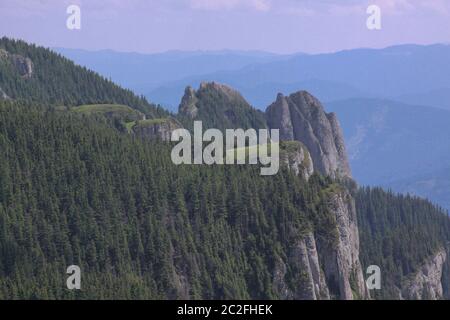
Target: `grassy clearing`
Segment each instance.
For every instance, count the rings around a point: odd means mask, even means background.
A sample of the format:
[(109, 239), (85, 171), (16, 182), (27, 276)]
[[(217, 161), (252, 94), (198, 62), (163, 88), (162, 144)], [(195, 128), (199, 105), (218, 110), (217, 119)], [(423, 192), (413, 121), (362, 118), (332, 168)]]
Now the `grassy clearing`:
[(83, 105), (72, 108), (72, 111), (80, 113), (89, 114), (111, 114), (121, 116), (127, 116), (134, 117), (137, 119), (142, 119), (144, 115), (139, 111), (125, 105), (115, 104), (92, 104), (88, 105)]
[(165, 123), (170, 120), (167, 118), (158, 118), (154, 119), (151, 119), (141, 120), (137, 122), (137, 125), (142, 126), (149, 126), (157, 124), (161, 124)]

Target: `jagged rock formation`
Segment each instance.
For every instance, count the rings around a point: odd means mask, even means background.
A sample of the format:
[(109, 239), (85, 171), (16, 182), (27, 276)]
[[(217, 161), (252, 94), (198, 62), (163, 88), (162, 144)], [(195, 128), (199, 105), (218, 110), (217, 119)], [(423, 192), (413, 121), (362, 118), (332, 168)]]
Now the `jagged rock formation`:
[(1, 87), (0, 88), (0, 99), (9, 100), (10, 100), (10, 97), (5, 93)]
[(187, 87), (179, 107), (179, 115), (183, 118), (187, 118), (189, 122), (183, 123), (188, 129), (192, 120), (202, 120), (204, 129), (210, 128), (225, 129), (239, 128), (246, 129), (251, 128), (258, 129), (266, 127), (264, 114), (251, 106), (242, 96), (239, 92), (226, 85), (213, 82), (202, 82), (198, 90), (194, 90), (192, 87)]
[(370, 297), (364, 280), (363, 273), (359, 257), (359, 235), (355, 205), (354, 200), (347, 190), (343, 189), (331, 194), (329, 202), (329, 210), (334, 213), (337, 227), (337, 243), (333, 246), (326, 246), (324, 257), (324, 271), (331, 291), (340, 299), (350, 300), (351, 299), (366, 299)]
[(179, 108), (179, 113), (193, 119), (197, 116), (198, 110), (196, 103), (198, 102), (198, 98), (196, 96), (196, 92), (191, 86), (187, 86), (185, 90), (184, 96), (182, 98)]
[(165, 119), (154, 119), (140, 120), (132, 127), (132, 131), (138, 136), (142, 138), (153, 139), (159, 139), (163, 141), (170, 141), (172, 131), (182, 127), (179, 122), (172, 118), (167, 118)]
[(4, 59), (3, 60), (7, 59), (14, 67), (23, 79), (28, 79), (32, 77), (34, 67), (33, 63), (30, 58), (17, 54), (12, 54), (3, 49), (0, 49), (0, 59)]
[[(365, 285), (359, 255), (359, 238), (354, 201), (348, 191), (339, 189), (330, 194), (328, 209), (336, 220), (336, 238), (333, 245), (321, 243), (317, 245), (314, 233), (309, 233), (293, 244), (286, 262), (279, 257), (274, 275), (274, 282), (276, 290), (281, 297), (288, 299), (327, 299), (331, 298), (346, 299), (366, 299), (370, 297)], [(327, 114), (318, 100), (304, 90), (286, 97), (279, 94), (275, 103), (268, 107), (266, 112), (267, 126), (272, 129), (280, 129), (280, 163), (285, 165), (308, 180), (315, 168), (324, 175), (351, 177), (342, 134), (337, 118), (334, 114)], [(205, 119), (205, 114), (201, 114), (203, 108), (209, 110), (207, 122), (224, 124), (226, 128), (242, 127), (235, 117), (230, 117), (230, 105), (239, 101), (244, 101), (241, 95), (229, 87), (215, 83), (202, 83), (198, 92), (188, 87), (180, 105), (180, 113), (192, 119)], [(301, 270), (302, 275), (297, 289), (291, 289), (285, 280), (288, 267)], [(218, 106), (205, 106), (205, 101), (211, 104), (219, 100)], [(220, 104), (225, 100), (227, 105)], [(251, 109), (250, 105), (245, 107)]]
[(443, 268), (447, 258), (447, 254), (445, 249), (441, 248), (436, 254), (423, 264), (421, 268), (409, 279), (404, 282), (399, 293), (399, 299), (416, 300), (421, 300), (425, 299), (430, 300), (437, 300), (443, 298), (443, 289), (442, 282)]
[(319, 255), (317, 249), (316, 242), (313, 233), (310, 232), (295, 243), (293, 245), (287, 262), (292, 270), (302, 270), (301, 282), (297, 285), (295, 290), (290, 289), (285, 280), (287, 272), (287, 264), (283, 260), (279, 258), (276, 264), (274, 275), (274, 289), (279, 295), (281, 299), (312, 300), (330, 299), (329, 291), (324, 274), (319, 262)]
[[(34, 108), (2, 111), (3, 141), (8, 152), (4, 199), (17, 191), (17, 202), (4, 200), (2, 210), (6, 237), (2, 241), (7, 264), (0, 266), (8, 277), (0, 280), (0, 297), (69, 298), (60, 290), (41, 287), (42, 282), (53, 282), (52, 278), (40, 277), (52, 270), (63, 270), (65, 263), (75, 256), (88, 258), (84, 263), (93, 271), (103, 270), (103, 261), (111, 261), (113, 270), (125, 270), (125, 274), (97, 274), (90, 293), (99, 298), (121, 297), (185, 299), (212, 298), (235, 299), (277, 297), (287, 299), (370, 299), (365, 285), (360, 261), (359, 236), (354, 201), (346, 187), (327, 178), (313, 176), (306, 184), (289, 174), (276, 184), (247, 170), (231, 170), (228, 179), (211, 169), (202, 174), (203, 168), (176, 171), (168, 166), (158, 166), (168, 159), (161, 157), (166, 149), (157, 144), (147, 149), (134, 139), (121, 139), (124, 126), (132, 133), (146, 138), (168, 140), (173, 129), (181, 127), (177, 121), (162, 115), (146, 120), (145, 115), (117, 105), (84, 105), (72, 111), (103, 114), (114, 119), (121, 133), (101, 123), (82, 122), (83, 118), (74, 116), (59, 118), (59, 114), (44, 114)], [(268, 108), (267, 117), (270, 127), (281, 129), (281, 137), (280, 158), (292, 170), (309, 179), (315, 165), (322, 174), (350, 176), (338, 120), (333, 114), (326, 114), (317, 100), (304, 91), (286, 97), (279, 95), (276, 102)], [(88, 79), (90, 75), (60, 61), (61, 68), (48, 73), (47, 57), (41, 61), (42, 54), (31, 55), (37, 66), (33, 78), (33, 63), (22, 56), (12, 56), (2, 49), (0, 60), (8, 59), (7, 68), (12, 80), (23, 77), (20, 82), (34, 90), (22, 90), (22, 97), (30, 98), (28, 91), (62, 94), (36, 101), (49, 104), (70, 95), (75, 102), (85, 93), (82, 104), (91, 99), (102, 101), (103, 93), (122, 96), (119, 102), (148, 110), (151, 106), (107, 85), (101, 78), (92, 76), (86, 83), (78, 83), (71, 92), (65, 87), (49, 86), (44, 82), (66, 83), (60, 74), (81, 73), (80, 79)], [(191, 121), (197, 119), (205, 121), (205, 127), (230, 128), (266, 127), (264, 117), (248, 105), (239, 93), (224, 85), (205, 83), (196, 91), (188, 87), (180, 107), (180, 113)], [(399, 297), (411, 299), (441, 299), (444, 289), (441, 282), (447, 253), (442, 248), (399, 286)], [(66, 239), (67, 221), (73, 222), (81, 237), (95, 229), (94, 242), (79, 246), (76, 234), (73, 242)], [(16, 244), (24, 241), (23, 235), (13, 231), (26, 228), (36, 235), (37, 245), (22, 251)], [(52, 262), (56, 248), (41, 227), (55, 225), (55, 242), (63, 244), (61, 260)], [(8, 270), (24, 261), (24, 269), (33, 270), (28, 278)], [(33, 266), (34, 251), (49, 262), (48, 266)], [(42, 216), (42, 207), (28, 205), (38, 202), (56, 204), (44, 207), (51, 213)], [(410, 241), (415, 229), (400, 229), (408, 234), (400, 243)], [(15, 164), (23, 160), (30, 175), (22, 175), (21, 168)], [(89, 217), (79, 222), (75, 212), (87, 212)], [(392, 232), (384, 232), (373, 238), (392, 238)], [(113, 228), (121, 237), (107, 238)], [(25, 138), (18, 141), (11, 139), (11, 132)], [(429, 240), (431, 232), (441, 228), (424, 228)], [(54, 225), (53, 216), (61, 216), (61, 224)], [(46, 85), (30, 87), (37, 79)], [(395, 206), (395, 202), (385, 200), (385, 206)], [(60, 181), (55, 174), (71, 178)], [(95, 86), (97, 95), (88, 93)], [(400, 205), (399, 216), (406, 214)], [(74, 175), (73, 168), (83, 168)], [(12, 212), (18, 219), (8, 219)], [(373, 201), (379, 207), (384, 201)], [(383, 229), (390, 221), (380, 225)], [(75, 160), (68, 162), (67, 155)]]
[(333, 176), (351, 177), (351, 173), (343, 139), (343, 135), (340, 126), (334, 113), (327, 114), (319, 101), (314, 97), (305, 91), (300, 91), (287, 97), (281, 94), (278, 94), (276, 101), (267, 108), (266, 115), (268, 126), (273, 129), (280, 129), (280, 140), (297, 140), (305, 144), (311, 154), (314, 164), (315, 169), (323, 174)]
[(294, 171), (297, 175), (301, 175), (306, 181), (313, 174), (314, 170), (313, 163), (309, 152), (305, 146), (301, 142), (297, 141), (286, 141), (280, 143), (280, 163), (286, 165), (290, 169)]
[[(336, 219), (336, 236), (334, 244), (324, 243), (323, 239), (317, 241), (313, 232), (309, 232), (292, 245), (287, 262), (278, 257), (274, 274), (274, 287), (277, 293), (284, 299), (306, 299), (310, 300), (323, 299), (340, 299), (344, 300), (363, 299), (369, 299), (370, 295), (366, 287), (359, 257), (359, 239), (354, 200), (346, 190), (342, 189), (331, 192), (329, 198), (328, 209)], [(291, 269), (301, 270), (301, 277), (294, 290), (288, 286), (285, 280), (288, 264)]]

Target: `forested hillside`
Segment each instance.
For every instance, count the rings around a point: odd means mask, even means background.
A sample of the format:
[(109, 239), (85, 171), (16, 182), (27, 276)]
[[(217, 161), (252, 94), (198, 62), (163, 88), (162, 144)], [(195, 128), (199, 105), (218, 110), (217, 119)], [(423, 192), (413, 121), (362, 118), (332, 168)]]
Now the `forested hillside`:
[[(273, 283), (274, 262), (288, 254), (291, 243), (308, 231), (316, 230), (317, 236), (332, 242), (334, 226), (332, 215), (323, 209), (327, 191), (335, 188), (330, 180), (315, 176), (307, 182), (284, 169), (275, 177), (261, 177), (257, 168), (242, 166), (175, 166), (170, 162), (170, 146), (142, 141), (120, 133), (105, 119), (57, 111), (24, 103), (0, 102), (0, 293), (0, 299), (29, 298), (277, 298)], [(65, 289), (65, 268), (71, 264), (79, 264), (83, 271), (83, 290), (74, 293)], [(288, 270), (287, 283), (293, 289), (302, 284), (300, 275)]]
[(29, 101), (59, 105), (72, 106), (88, 104), (104, 103), (123, 104), (139, 110), (150, 116), (159, 116), (167, 114), (163, 109), (149, 103), (144, 98), (136, 96), (133, 92), (121, 88), (112, 82), (85, 68), (76, 65), (71, 61), (47, 49), (17, 40), (5, 38), (0, 38), (0, 88), (12, 99), (25, 99)]
[[(3, 38), (0, 43), (0, 86), (7, 96), (0, 99), (0, 299), (188, 299), (323, 299), (448, 298), (450, 264), (446, 256), (450, 234), (450, 223), (446, 213), (425, 200), (393, 194), (377, 189), (359, 189), (349, 177), (330, 176), (314, 167), (321, 153), (311, 158), (301, 136), (288, 144), (291, 154), (289, 168), (284, 164), (277, 175), (264, 177), (257, 166), (206, 166), (174, 165), (170, 159), (171, 143), (146, 138), (147, 127), (156, 124), (168, 133), (180, 123), (159, 109), (108, 81), (44, 49)], [(197, 91), (187, 91), (181, 106), (179, 119), (188, 129), (193, 119), (203, 119), (206, 127), (266, 127), (265, 118), (231, 88), (213, 83), (204, 85)], [(338, 142), (338, 152), (323, 143), (312, 144), (328, 155), (346, 151), (339, 137), (338, 120), (332, 115), (326, 115), (312, 95), (301, 93), (306, 101), (298, 104), (304, 114), (315, 116), (301, 118), (301, 124), (310, 131), (316, 128), (314, 139)], [(364, 283), (365, 267), (378, 264), (382, 273), (382, 290), (368, 292)], [(82, 290), (66, 290), (66, 267), (73, 264), (80, 265), (82, 272)], [(331, 122), (328, 130), (314, 117)], [(168, 121), (173, 124), (162, 127)]]
[[(446, 212), (436, 207), (428, 201), (415, 197), (396, 194), (384, 191), (379, 188), (359, 188), (355, 198), (357, 207), (361, 247), (361, 262), (363, 266), (376, 265), (380, 266), (383, 276), (383, 285), (380, 291), (374, 291), (374, 298), (387, 299), (396, 299), (406, 279), (419, 270), (421, 266), (441, 249), (448, 250), (448, 243), (450, 239), (450, 220)], [(444, 270), (442, 282), (444, 287), (450, 285), (448, 270)], [(423, 298), (430, 298), (425, 291)]]

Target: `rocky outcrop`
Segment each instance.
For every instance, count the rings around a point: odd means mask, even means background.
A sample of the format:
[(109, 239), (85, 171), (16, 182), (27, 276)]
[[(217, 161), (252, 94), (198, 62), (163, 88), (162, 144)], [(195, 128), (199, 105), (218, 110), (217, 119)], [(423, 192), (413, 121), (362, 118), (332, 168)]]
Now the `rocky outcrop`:
[(5, 93), (1, 87), (0, 88), (0, 99), (6, 100), (10, 100), (10, 97)]
[(444, 264), (447, 258), (447, 254), (445, 249), (441, 248), (436, 254), (423, 264), (419, 270), (407, 280), (403, 282), (400, 294), (400, 299), (415, 300), (437, 300), (443, 298), (443, 294), (442, 277)]
[(10, 57), (12, 63), (15, 67), (18, 72), (21, 76), (22, 78), (26, 79), (30, 79), (32, 76), (34, 67), (32, 62), (31, 59), (15, 54), (10, 55)]
[(278, 93), (277, 100), (266, 109), (266, 117), (269, 128), (280, 130), (280, 140), (295, 140), (300, 141), (305, 144), (311, 155), (316, 170), (323, 174), (332, 176), (351, 177), (351, 173), (346, 153), (342, 132), (338, 121), (334, 113), (327, 114), (319, 101), (314, 97), (305, 91), (300, 91), (287, 97)]
[(187, 87), (183, 97), (179, 106), (179, 115), (183, 118), (187, 118), (189, 121), (194, 120), (199, 120), (203, 122), (203, 129), (214, 128), (221, 130), (238, 128), (247, 129), (251, 128), (256, 129), (266, 128), (266, 124), (264, 114), (250, 105), (238, 91), (226, 85), (213, 82), (202, 82), (197, 91), (191, 87)]
[(329, 199), (328, 209), (335, 216), (337, 229), (336, 244), (324, 246), (323, 254), (324, 268), (325, 275), (331, 292), (337, 298), (346, 300), (357, 299), (367, 299), (370, 297), (364, 280), (362, 268), (359, 258), (359, 234), (356, 211), (355, 207), (354, 200), (346, 189), (332, 192)]
[[(197, 92), (192, 87), (188, 86), (185, 90), (184, 96), (182, 98), (179, 108), (180, 113), (193, 119), (197, 117), (199, 109), (198, 102), (203, 97), (208, 93), (212, 93), (216, 95), (220, 95), (219, 94), (229, 102), (231, 108), (233, 103), (246, 104), (250, 107), (250, 106), (238, 91), (226, 85), (213, 82), (202, 82)], [(222, 110), (225, 112), (228, 110)]]
[[(310, 300), (323, 299), (340, 299), (344, 300), (363, 299), (371, 299), (366, 286), (359, 257), (359, 238), (355, 207), (353, 199), (347, 191), (343, 189), (330, 192), (328, 203), (328, 211), (335, 219), (336, 234), (332, 243), (328, 243), (329, 239), (316, 239), (314, 232), (309, 232), (293, 243), (286, 261), (278, 257), (276, 261), (273, 281), (275, 290), (281, 299), (306, 299)], [(290, 286), (286, 280), (288, 269), (295, 274)]]
[[(327, 284), (319, 262), (319, 255), (317, 249), (316, 242), (313, 233), (309, 232), (303, 237), (292, 245), (290, 253), (285, 263), (280, 257), (276, 264), (274, 275), (274, 288), (281, 299), (308, 300), (321, 300), (330, 298)], [(289, 286), (286, 281), (287, 269), (288, 264), (289, 268), (298, 272), (294, 286)]]
[(196, 117), (198, 112), (198, 108), (197, 108), (196, 104), (198, 100), (196, 96), (196, 91), (190, 86), (186, 87), (186, 88), (179, 107), (179, 113), (188, 117), (192, 119)]
[(31, 78), (33, 73), (34, 67), (32, 60), (30, 58), (26, 57), (16, 54), (12, 54), (3, 49), (0, 49), (0, 59), (9, 61), (17, 71), (21, 77), (25, 79), (29, 79)]
[(5, 50), (1, 48), (0, 49), (0, 60), (4, 60), (8, 59), (9, 55), (9, 53)]
[(167, 118), (165, 119), (150, 119), (137, 121), (135, 125), (132, 128), (133, 133), (137, 136), (142, 138), (151, 139), (158, 139), (164, 141), (170, 141), (172, 132), (174, 130), (183, 127), (175, 119), (171, 118)]
[(298, 175), (302, 176), (307, 181), (314, 171), (313, 163), (309, 152), (305, 146), (301, 142), (297, 141), (284, 141), (280, 143), (280, 164), (286, 165), (289, 169), (293, 171)]

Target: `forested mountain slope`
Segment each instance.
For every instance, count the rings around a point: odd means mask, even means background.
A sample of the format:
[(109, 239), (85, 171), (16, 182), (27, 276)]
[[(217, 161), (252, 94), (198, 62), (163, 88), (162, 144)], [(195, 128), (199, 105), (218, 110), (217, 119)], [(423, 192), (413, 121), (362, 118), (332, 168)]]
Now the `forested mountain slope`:
[[(60, 61), (52, 52), (20, 42), (1, 40), (21, 47), (20, 51), (7, 48), (0, 74), (1, 86), (9, 97), (0, 101), (0, 299), (32, 298), (149, 299), (213, 298), (220, 299), (298, 299), (447, 298), (449, 285), (447, 252), (450, 229), (447, 215), (426, 201), (395, 195), (379, 190), (359, 190), (351, 180), (316, 170), (312, 173), (318, 154), (312, 160), (300, 136), (287, 144), (289, 151), (301, 152), (308, 165), (299, 168), (308, 174), (292, 170), (290, 158), (277, 175), (262, 177), (257, 166), (206, 166), (174, 165), (170, 159), (171, 144), (147, 137), (148, 125), (167, 123), (167, 118), (156, 118), (157, 109), (132, 95), (128, 101), (126, 92), (110, 83), (66, 61), (43, 72), (41, 78), (35, 68), (46, 63), (39, 60)], [(188, 117), (194, 109), (210, 125), (239, 127), (266, 126), (263, 115), (250, 107), (236, 91), (217, 85), (206, 84), (193, 94), (193, 104), (188, 103), (181, 120), (187, 127), (197, 117)], [(338, 125), (335, 116), (327, 116), (317, 103), (297, 103), (294, 109), (302, 107), (302, 117), (284, 118), (293, 122), (301, 120), (303, 126), (314, 133), (311, 139), (325, 152), (343, 152), (339, 130), (329, 129)], [(80, 265), (82, 272), (82, 291), (66, 290), (66, 267), (73, 264)], [(377, 264), (382, 270), (382, 291), (367, 290), (365, 267)], [(79, 88), (86, 91), (77, 98), (76, 90), (62, 82), (45, 84), (49, 75), (64, 75), (74, 71)], [(108, 114), (112, 107), (135, 122), (125, 124)], [(130, 113), (127, 106), (140, 110), (152, 119), (138, 119), (142, 115)], [(22, 67), (14, 66), (13, 52), (20, 52)], [(171, 119), (166, 133), (180, 124), (175, 119)], [(300, 93), (305, 100), (316, 101), (308, 93)], [(325, 118), (331, 123), (325, 126), (315, 120)], [(329, 140), (338, 148), (329, 148), (323, 142)], [(230, 103), (234, 101), (241, 102), (235, 110)]]
[(383, 277), (381, 290), (373, 290), (373, 298), (388, 299), (433, 299), (445, 297), (449, 299), (449, 287), (450, 265), (448, 257), (450, 236), (450, 220), (446, 212), (437, 208), (427, 201), (419, 198), (386, 192), (379, 188), (360, 188), (356, 194), (356, 198), (361, 246), (361, 261), (364, 267), (375, 264), (381, 267)]
[(45, 48), (28, 44), (22, 41), (5, 38), (0, 38), (0, 88), (10, 99), (24, 99), (35, 102), (69, 106), (102, 103), (124, 104), (139, 110), (151, 117), (166, 114), (162, 109), (148, 103), (145, 98), (137, 97), (133, 92), (121, 88), (112, 82), (85, 68), (76, 65), (71, 61)]
[[(388, 292), (395, 289), (388, 278), (400, 279), (414, 272), (418, 264), (442, 245), (449, 233), (447, 218), (431, 205), (409, 198), (404, 199), (379, 191), (379, 198), (361, 191), (357, 198), (357, 210), (352, 212), (352, 200), (344, 187), (315, 175), (307, 181), (285, 169), (273, 177), (261, 177), (257, 168), (246, 166), (173, 166), (169, 159), (170, 147), (162, 143), (143, 141), (117, 131), (111, 121), (100, 116), (89, 116), (63, 112), (21, 103), (0, 102), (0, 146), (2, 151), (0, 165), (0, 298), (283, 298), (288, 299), (363, 298), (366, 293), (351, 276), (351, 263), (342, 270), (337, 267), (348, 264), (346, 252), (358, 255), (359, 240), (345, 243), (343, 239), (357, 237), (356, 212), (359, 219), (363, 265), (379, 263), (387, 278), (383, 284)], [(65, 266), (78, 263), (83, 269), (83, 290), (74, 293), (65, 289)], [(410, 210), (405, 212), (401, 207), (389, 207), (399, 201)], [(393, 220), (386, 219), (386, 209), (388, 205)], [(320, 277), (315, 279), (311, 270), (317, 270)], [(396, 265), (401, 262), (406, 267), (400, 271)], [(385, 251), (392, 246), (401, 250)]]
[[(0, 298), (232, 298), (351, 298), (348, 269), (341, 269), (330, 260), (342, 246), (332, 206), (346, 204), (345, 192), (329, 179), (313, 176), (308, 182), (285, 168), (275, 177), (261, 177), (257, 168), (245, 166), (174, 166), (170, 160), (170, 146), (155, 142), (149, 143), (118, 132), (110, 121), (104, 118), (57, 111), (24, 103), (0, 102), (0, 205)], [(311, 242), (316, 238), (318, 248), (314, 255), (328, 278), (320, 279), (304, 278), (305, 263), (296, 258), (306, 238)], [(83, 271), (83, 290), (74, 293), (65, 289), (65, 268), (71, 264), (79, 264)], [(314, 281), (320, 281), (322, 291), (315, 293)], [(364, 295), (364, 288), (351, 289)]]

